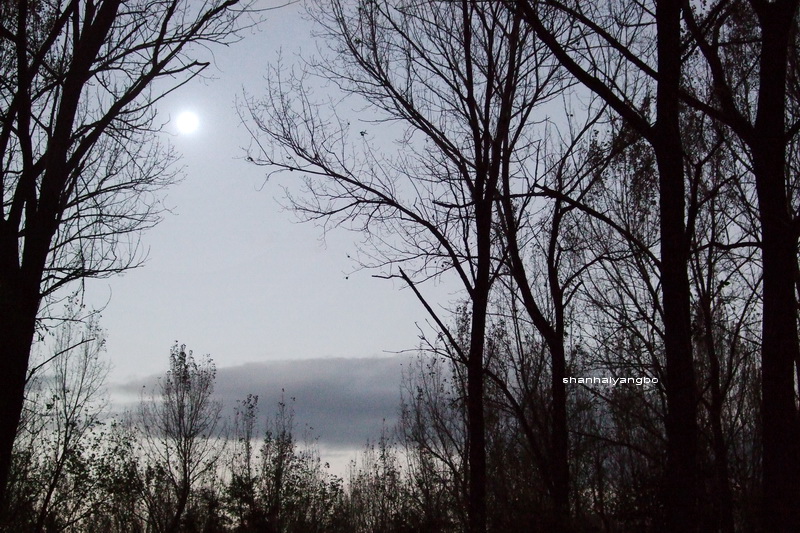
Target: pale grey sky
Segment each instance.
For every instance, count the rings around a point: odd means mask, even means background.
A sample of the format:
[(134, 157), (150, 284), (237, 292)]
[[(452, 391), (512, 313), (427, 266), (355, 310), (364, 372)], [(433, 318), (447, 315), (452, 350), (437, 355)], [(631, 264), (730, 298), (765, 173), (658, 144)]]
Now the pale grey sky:
[[(388, 357), (386, 364), (364, 362), (376, 387), (353, 392), (341, 410), (341, 425), (318, 428), (322, 440), (341, 445), (343, 427), (359, 427), (349, 435), (361, 439), (369, 426), (380, 430), (380, 418), (395, 416), (399, 398), (399, 359), (385, 352), (413, 349), (418, 343), (419, 325), (428, 317), (410, 290), (401, 290), (401, 283), (372, 278), (369, 270), (350, 274), (357, 265), (347, 256), (354, 253), (360, 235), (342, 230), (329, 231), (323, 244), (319, 227), (293, 222), (295, 216), (278, 205), (282, 192), (277, 182), (264, 182), (265, 170), (243, 161), (243, 149), (250, 139), (239, 123), (234, 101), (245, 90), (257, 96), (262, 89), (266, 67), (281, 49), (284, 61), (292, 61), (301, 49), (308, 54), (314, 51), (309, 24), (301, 19), (302, 7), (295, 4), (269, 13), (261, 29), (231, 48), (215, 51), (216, 65), (207, 72), (216, 79), (205, 82), (197, 80), (164, 100), (159, 107), (163, 122), (188, 109), (200, 116), (198, 132), (178, 135), (173, 121), (165, 126), (182, 157), (186, 179), (166, 191), (166, 204), (175, 211), (142, 237), (150, 256), (144, 267), (110, 279), (87, 282), (87, 302), (95, 305), (109, 300), (100, 320), (108, 335), (108, 353), (112, 363), (112, 391), (120, 389), (166, 371), (170, 346), (177, 340), (199, 354), (210, 354), (225, 378), (224, 395), (227, 401), (238, 395), (231, 389), (240, 384), (239, 397), (281, 386), (279, 377), (286, 376), (287, 393), (298, 398), (298, 405), (322, 405), (321, 397), (302, 398), (316, 389), (328, 395), (343, 383), (343, 373), (353, 372), (353, 386), (361, 387), (352, 358)], [(290, 363), (273, 362), (346, 357), (331, 365), (300, 362), (293, 371)], [(442, 285), (429, 288), (440, 303), (457, 298)], [(313, 418), (305, 407), (298, 412), (298, 423), (313, 423)], [(332, 402), (322, 419), (333, 419)], [(388, 401), (387, 390), (394, 391), (395, 402)], [(358, 414), (359, 401), (364, 404), (364, 413)], [(235, 374), (249, 379), (227, 379)], [(273, 411), (266, 401), (263, 412)]]

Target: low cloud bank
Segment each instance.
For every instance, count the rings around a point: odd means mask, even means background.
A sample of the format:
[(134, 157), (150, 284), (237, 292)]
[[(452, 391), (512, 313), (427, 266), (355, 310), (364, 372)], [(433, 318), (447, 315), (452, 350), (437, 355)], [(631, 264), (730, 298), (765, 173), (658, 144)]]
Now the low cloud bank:
[[(334, 358), (263, 362), (218, 368), (215, 393), (224, 403), (226, 413), (232, 414), (237, 401), (245, 398), (247, 394), (259, 395), (259, 417), (262, 424), (266, 417), (274, 415), (282, 395), (288, 404), (293, 406), (295, 415), (295, 435), (299, 440), (306, 431), (311, 438), (318, 437), (321, 445), (330, 448), (359, 448), (368, 440), (379, 438), (383, 426), (391, 428), (396, 423), (400, 404), (400, 390), (403, 368), (407, 367), (409, 356), (391, 356), (368, 358)], [(112, 394), (124, 396), (129, 400), (143, 388), (143, 381), (116, 385), (112, 390)], [(148, 381), (155, 382), (155, 376)]]

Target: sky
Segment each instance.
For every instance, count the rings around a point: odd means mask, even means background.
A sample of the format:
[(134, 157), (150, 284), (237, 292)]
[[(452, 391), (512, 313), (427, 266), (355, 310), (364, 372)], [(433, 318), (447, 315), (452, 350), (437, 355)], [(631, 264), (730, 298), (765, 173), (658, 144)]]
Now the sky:
[[(283, 388), (287, 397), (295, 397), (298, 427), (312, 426), (322, 448), (347, 452), (360, 448), (367, 438), (378, 438), (383, 423), (392, 424), (399, 409), (401, 365), (419, 343), (420, 327), (425, 327), (426, 313), (412, 292), (397, 281), (375, 279), (370, 271), (358, 271), (352, 259), (360, 235), (340, 229), (323, 233), (319, 226), (297, 223), (295, 215), (279, 206), (283, 193), (278, 182), (265, 182), (265, 170), (245, 161), (244, 149), (250, 140), (237, 115), (235, 102), (246, 91), (256, 96), (262, 90), (267, 64), (281, 54), (284, 63), (315, 51), (310, 23), (302, 19), (303, 7), (297, 4), (270, 11), (257, 32), (245, 32), (243, 41), (225, 49), (217, 49), (207, 75), (215, 79), (195, 80), (159, 104), (159, 115), (170, 143), (181, 153), (185, 179), (165, 191), (164, 200), (171, 212), (141, 239), (149, 257), (143, 267), (112, 278), (86, 282), (86, 303), (103, 308), (100, 324), (107, 332), (107, 352), (112, 364), (109, 389), (118, 400), (167, 371), (170, 347), (178, 340), (198, 355), (210, 354), (218, 368), (217, 391), (229, 407), (249, 393), (262, 395), (262, 413), (269, 413)], [(178, 115), (189, 110), (199, 117), (198, 130), (181, 134), (176, 125)], [(458, 298), (444, 285), (428, 287), (435, 301), (445, 304)]]

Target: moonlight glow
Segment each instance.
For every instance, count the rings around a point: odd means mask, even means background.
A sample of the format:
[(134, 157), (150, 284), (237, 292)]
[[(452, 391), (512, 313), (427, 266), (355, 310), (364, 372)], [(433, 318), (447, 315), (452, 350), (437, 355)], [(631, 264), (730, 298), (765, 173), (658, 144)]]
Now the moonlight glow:
[(199, 126), (199, 118), (196, 113), (189, 111), (185, 111), (178, 115), (176, 122), (176, 126), (179, 132), (185, 134), (191, 133), (197, 130)]

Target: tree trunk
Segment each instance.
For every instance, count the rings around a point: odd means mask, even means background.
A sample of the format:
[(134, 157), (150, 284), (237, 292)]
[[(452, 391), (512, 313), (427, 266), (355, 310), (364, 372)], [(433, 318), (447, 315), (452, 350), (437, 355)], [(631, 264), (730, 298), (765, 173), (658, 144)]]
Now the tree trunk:
[(472, 310), (470, 340), (467, 368), (467, 408), (469, 477), (468, 482), (468, 532), (473, 533), (484, 533), (487, 527), (486, 504), (486, 455), (484, 405), (484, 357), (485, 335), (490, 286), (491, 264), (491, 234), (492, 208), (491, 195), (476, 202), (477, 261), (475, 283), (471, 297)]
[(2, 357), (0, 361), (0, 499), (2, 512), (6, 511), (8, 483), (11, 467), (13, 447), (22, 412), (29, 357), (35, 331), (36, 317), (39, 305), (38, 284), (35, 292), (31, 293), (19, 280), (19, 276), (9, 276), (4, 272), (0, 281), (0, 339), (2, 339)]
[[(550, 299), (555, 315), (553, 322), (544, 316), (534, 297), (520, 250), (517, 223), (515, 219), (515, 209), (511, 200), (510, 175), (507, 169), (503, 172), (503, 192), (500, 203), (509, 262), (510, 272), (520, 291), (524, 307), (533, 324), (545, 340), (550, 354), (552, 367), (551, 382), (551, 409), (552, 423), (549, 444), (548, 486), (553, 507), (553, 524), (557, 531), (571, 531), (571, 517), (569, 497), (570, 476), (569, 469), (569, 439), (567, 419), (566, 390), (564, 379), (566, 375), (566, 363), (564, 341), (564, 304), (563, 291), (558, 275), (557, 245), (563, 213), (560, 200), (556, 202), (550, 233), (547, 257)], [(533, 439), (528, 440), (533, 449), (537, 444)]]
[(551, 355), (552, 373), (551, 379), (552, 425), (551, 449), (554, 509), (557, 531), (570, 531), (569, 472), (569, 441), (567, 417), (567, 398), (564, 380), (566, 376), (566, 352), (564, 343), (565, 333), (565, 307), (563, 290), (559, 276), (558, 242), (564, 213), (561, 201), (556, 201), (550, 232), (547, 257), (548, 271), (548, 282), (554, 314), (554, 323), (544, 335)]
[[(727, 446), (723, 428), (723, 410), (725, 395), (721, 388), (721, 370), (717, 345), (714, 338), (713, 308), (710, 294), (701, 295), (705, 349), (709, 362), (710, 399), (709, 408), (709, 418), (712, 430), (712, 445), (714, 456), (713, 462), (715, 479), (713, 499), (716, 507), (713, 519), (714, 530), (724, 533), (733, 533), (735, 529), (733, 511), (733, 497), (729, 477), (729, 460)], [(709, 279), (713, 276), (709, 271)]]
[(563, 380), (566, 375), (566, 369), (565, 352), (562, 337), (556, 346), (550, 346), (552, 362), (552, 427), (551, 450), (554, 512), (555, 516), (557, 531), (568, 531), (570, 522), (569, 487), (569, 443), (567, 421), (566, 390)]
[(181, 529), (181, 523), (188, 501), (190, 489), (188, 480), (184, 480), (177, 494), (178, 498), (176, 509), (170, 522), (167, 531), (170, 533), (179, 533)]
[(793, 226), (785, 184), (785, 161), (786, 153), (785, 122), (787, 55), (796, 2), (792, 2), (792, 8), (787, 10), (787, 4), (769, 4), (758, 10), (762, 34), (762, 45), (760, 61), (760, 86), (754, 136), (751, 146), (761, 228), (763, 273), (762, 371), (763, 475), (763, 491), (762, 526), (764, 531), (800, 531), (798, 515), (798, 493), (800, 470), (798, 458), (798, 413), (795, 403), (794, 364), (800, 357), (797, 329), (797, 303), (794, 285), (797, 275), (797, 234)]
[(657, 118), (653, 141), (659, 175), (661, 257), (661, 276), (664, 317), (664, 335), (667, 378), (666, 388), (667, 406), (666, 434), (667, 438), (667, 470), (665, 478), (665, 497), (666, 527), (668, 531), (697, 531), (697, 492), (696, 475), (697, 435), (695, 376), (691, 344), (690, 285), (687, 271), (689, 243), (685, 228), (685, 191), (680, 120), (679, 92), (681, 67), (680, 30), (680, 2), (673, 0), (660, 0), (656, 7), (658, 61)]
[[(470, 349), (467, 373), (467, 410), (469, 449), (468, 455), (469, 467), (469, 473), (468, 516), (470, 533), (484, 533), (486, 529), (486, 462), (483, 384), (484, 379), (483, 364), (483, 338), (485, 334), (485, 324), (486, 320), (485, 303), (473, 301), (473, 315), (471, 329)], [(482, 313), (480, 307), (484, 308)]]
[(0, 225), (0, 293), (0, 368), (0, 513), (5, 513), (6, 509), (13, 448), (24, 403), (25, 389), (30, 352), (34, 337), (41, 298), (40, 285), (55, 225), (42, 224), (39, 220), (29, 220), (27, 226), (28, 233), (21, 263), (16, 233), (6, 226)]

